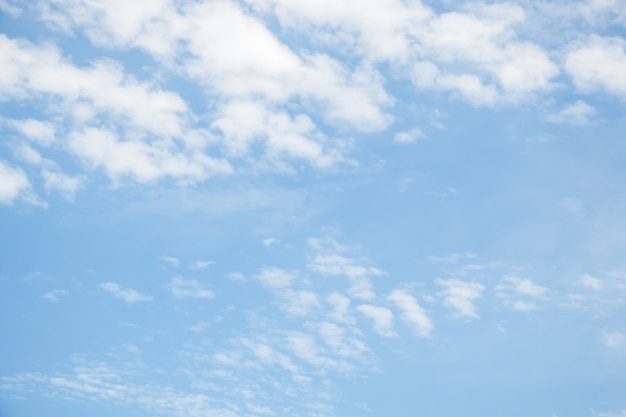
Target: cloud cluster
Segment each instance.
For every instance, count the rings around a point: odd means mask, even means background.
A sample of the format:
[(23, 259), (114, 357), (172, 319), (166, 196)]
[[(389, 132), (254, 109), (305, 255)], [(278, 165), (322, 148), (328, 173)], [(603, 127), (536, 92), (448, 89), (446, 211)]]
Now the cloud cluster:
[[(364, 8), (356, 1), (228, 0), (193, 2), (166, 0), (135, 2), (122, 17), (115, 11), (124, 5), (119, 1), (58, 0), (53, 2), (38, 1), (29, 6), (4, 4), (10, 15), (31, 17), (66, 36), (84, 35), (104, 55), (117, 53), (146, 54), (149, 63), (144, 68), (103, 57), (81, 64), (73, 63), (72, 51), (61, 51), (57, 45), (0, 36), (0, 100), (24, 103), (37, 117), (2, 120), (40, 155), (39, 180), (47, 193), (58, 192), (70, 200), (85, 183), (82, 175), (68, 174), (53, 153), (62, 150), (81, 162), (84, 169), (103, 171), (117, 186), (128, 181), (148, 183), (171, 179), (180, 184), (194, 184), (218, 175), (229, 175), (242, 166), (291, 172), (302, 161), (318, 170), (354, 162), (350, 157), (354, 133), (383, 131), (394, 122), (391, 111), (398, 99), (388, 93), (388, 84), (409, 81), (418, 92), (444, 93), (475, 106), (496, 106), (523, 103), (551, 92), (565, 74), (582, 94), (601, 92), (623, 98), (626, 89), (624, 39), (593, 34), (544, 45), (525, 33), (536, 9), (507, 3), (471, 4), (442, 12), (419, 1), (376, 0)], [(8, 178), (0, 194), (0, 202), (7, 204), (24, 197), (35, 182), (11, 162), (3, 162), (1, 175)], [(555, 123), (587, 124), (595, 110), (580, 100), (545, 118)], [(582, 18), (592, 22), (608, 13), (618, 22), (624, 11), (605, 2), (580, 3), (567, 19)], [(424, 135), (418, 126), (395, 134), (396, 143), (413, 143)], [(185, 90), (163, 87), (186, 82), (201, 90), (201, 98), (192, 100)], [(301, 42), (287, 41), (295, 35)]]

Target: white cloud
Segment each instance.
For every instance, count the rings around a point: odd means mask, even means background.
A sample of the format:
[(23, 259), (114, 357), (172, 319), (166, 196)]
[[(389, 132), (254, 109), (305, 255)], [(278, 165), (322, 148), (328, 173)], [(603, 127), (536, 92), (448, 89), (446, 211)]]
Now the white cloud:
[(529, 296), (535, 298), (541, 298), (547, 295), (549, 291), (548, 288), (536, 284), (530, 280), (526, 279), (522, 279), (515, 277), (506, 277), (505, 281), (512, 285), (513, 289), (519, 294)]
[(61, 298), (68, 295), (68, 292), (65, 290), (55, 289), (57, 290), (52, 290), (45, 293), (41, 296), (41, 298), (54, 302), (58, 302)]
[(262, 241), (262, 244), (267, 247), (269, 247), (278, 242), (278, 240), (274, 238), (267, 238)]
[(12, 167), (6, 164), (2, 161), (0, 161), (0, 204), (12, 204), (14, 200), (15, 200), (29, 191), (30, 191), (31, 187), (27, 177), (21, 169)]
[(423, 132), (418, 128), (414, 128), (410, 130), (402, 132), (397, 132), (394, 136), (393, 142), (400, 144), (411, 144), (416, 142), (424, 137)]
[(626, 344), (626, 334), (619, 332), (605, 332), (602, 336), (602, 341), (605, 346), (609, 348), (616, 348), (622, 346)]
[(412, 330), (417, 335), (423, 337), (429, 337), (431, 334), (434, 328), (433, 324), (422, 307), (419, 304), (416, 299), (405, 290), (396, 289), (387, 298), (394, 303), (397, 308), (401, 311), (401, 318)]
[(0, 11), (4, 12), (13, 17), (17, 17), (21, 15), (22, 11), (19, 7), (14, 4), (12, 4), (11, 0), (0, 0)]
[(467, 282), (456, 279), (450, 279), (446, 280), (438, 279), (434, 282), (445, 289), (439, 293), (443, 298), (444, 305), (455, 310), (454, 316), (458, 318), (478, 319), (477, 308), (473, 303), (474, 299), (480, 298), (485, 288), (482, 284), (474, 282)]
[(578, 88), (585, 92), (603, 91), (621, 98), (626, 95), (626, 40), (619, 38), (610, 38), (593, 35), (584, 43), (573, 47), (565, 56), (564, 66)]
[(57, 169), (49, 169), (43, 168), (41, 173), (46, 191), (50, 192), (53, 191), (59, 192), (63, 197), (69, 200), (73, 200), (75, 193), (82, 187), (82, 179), (79, 177), (75, 177), (64, 174)]
[(289, 289), (280, 292), (279, 295), (282, 300), (282, 307), (290, 316), (304, 317), (309, 316), (313, 310), (319, 307), (320, 305), (317, 294), (309, 290), (293, 290)]
[(364, 300), (372, 300), (375, 296), (372, 284), (368, 277), (384, 275), (382, 271), (373, 267), (368, 267), (360, 265), (352, 259), (338, 255), (334, 254), (330, 255), (317, 255), (307, 266), (310, 270), (324, 275), (337, 276), (347, 276), (352, 284), (349, 291), (353, 297)]
[(353, 336), (348, 335), (346, 329), (334, 323), (323, 322), (314, 324), (318, 334), (322, 340), (332, 351), (340, 356), (352, 359), (356, 359), (362, 357), (363, 354), (369, 351), (369, 349), (363, 341)]
[(12, 119), (8, 120), (8, 124), (26, 137), (42, 145), (46, 146), (52, 144), (55, 138), (55, 129), (52, 123), (31, 119), (20, 120)]
[(355, 309), (374, 321), (374, 330), (380, 335), (386, 337), (395, 337), (399, 335), (393, 330), (394, 320), (394, 316), (392, 312), (386, 308), (367, 304), (362, 304)]
[(103, 290), (109, 293), (115, 297), (123, 300), (129, 303), (134, 303), (152, 300), (152, 296), (148, 295), (144, 295), (131, 288), (124, 288), (120, 286), (116, 283), (110, 282), (100, 283), (99, 287)]
[(597, 291), (601, 289), (603, 285), (602, 286), (602, 281), (587, 274), (583, 274), (579, 279), (579, 283), (583, 286)]
[(596, 114), (595, 109), (583, 101), (579, 100), (567, 106), (562, 110), (555, 114), (548, 115), (547, 120), (553, 123), (564, 123), (574, 125), (585, 125), (589, 123), (591, 118)]
[[(4, 69), (0, 75), (0, 94), (19, 99), (40, 94), (45, 94), (68, 101), (70, 106), (59, 110), (72, 112), (76, 108), (72, 105), (82, 102), (90, 105), (93, 111), (109, 113), (121, 122), (160, 136), (181, 136), (185, 129), (184, 115), (188, 110), (186, 103), (178, 94), (160, 90), (154, 86), (140, 82), (125, 74), (120, 66), (109, 61), (100, 61), (87, 68), (81, 68), (73, 65), (54, 48), (50, 46), (36, 46), (26, 41), (10, 39), (0, 34), (0, 64)], [(64, 102), (57, 105), (63, 106)]]
[(624, 410), (618, 410), (610, 412), (594, 412), (594, 416), (601, 417), (626, 417), (626, 409), (622, 409)]
[(195, 261), (191, 266), (192, 269), (204, 269), (213, 264), (214, 264), (214, 261)]
[(538, 308), (534, 301), (546, 299), (549, 293), (549, 289), (539, 285), (528, 279), (524, 279), (513, 276), (506, 276), (495, 288), (497, 297), (503, 300), (507, 304), (517, 311), (524, 312), (534, 310)]
[(285, 337), (285, 341), (287, 348), (293, 352), (297, 357), (317, 367), (323, 368), (338, 369), (340, 364), (335, 360), (327, 356), (326, 351), (318, 344), (313, 336), (309, 334), (301, 332), (290, 332)]
[(332, 309), (328, 316), (333, 320), (339, 322), (354, 323), (354, 318), (350, 314), (349, 310), (351, 301), (348, 297), (336, 291), (327, 296), (326, 299), (327, 303), (331, 305)]
[(180, 261), (177, 257), (169, 256), (163, 256), (161, 259), (174, 267), (178, 267)]
[(186, 329), (192, 331), (192, 332), (201, 333), (207, 330), (209, 326), (209, 323), (205, 321), (201, 321), (193, 325), (186, 327)]
[(186, 298), (190, 297), (195, 298), (214, 299), (215, 297), (213, 292), (205, 288), (200, 282), (194, 279), (187, 280), (181, 277), (174, 277), (167, 287), (175, 298)]
[[(367, 131), (384, 129), (391, 118), (381, 110), (392, 102), (382, 87), (382, 80), (377, 71), (368, 66), (350, 68), (324, 54), (307, 52), (298, 54), (282, 43), (261, 21), (235, 2), (217, 1), (206, 3), (189, 3), (178, 8), (165, 0), (149, 5), (137, 5), (121, 22), (112, 4), (99, 1), (60, 0), (54, 9), (44, 11), (43, 18), (68, 28), (73, 25), (81, 26), (90, 38), (100, 44), (143, 48), (176, 71), (204, 84), (220, 105), (211, 117), (213, 128), (223, 133), (221, 140), (231, 155), (244, 156), (254, 143), (261, 141), (266, 145), (266, 157), (275, 162), (285, 156), (309, 161), (315, 167), (326, 167), (345, 160), (342, 154), (345, 141), (331, 140), (320, 133), (308, 113), (319, 115), (328, 123)], [(180, 132), (184, 132), (184, 109), (171, 107), (178, 122)], [(307, 114), (295, 112), (293, 104), (306, 110)], [(289, 113), (284, 110), (285, 104), (291, 108)], [(179, 60), (174, 58), (180, 52)]]
[(261, 266), (259, 273), (253, 277), (261, 282), (265, 286), (273, 289), (277, 289), (289, 287), (293, 284), (294, 279), (294, 275), (289, 272), (276, 267)]
[(200, 152), (195, 152), (188, 154), (176, 151), (168, 141), (160, 143), (149, 144), (140, 140), (121, 140), (111, 131), (98, 128), (85, 128), (79, 132), (72, 132), (68, 138), (69, 149), (89, 166), (96, 168), (102, 168), (112, 180), (118, 181), (124, 177), (129, 177), (140, 183), (145, 183), (168, 177), (187, 179), (194, 181), (201, 181), (215, 174), (227, 174), (233, 172), (230, 164), (225, 160), (212, 158)]
[(289, 357), (278, 351), (273, 347), (266, 343), (261, 342), (245, 338), (241, 338), (239, 342), (251, 351), (255, 357), (261, 361), (263, 365), (268, 366), (278, 365), (287, 370), (293, 373), (298, 373), (299, 369), (298, 368)]

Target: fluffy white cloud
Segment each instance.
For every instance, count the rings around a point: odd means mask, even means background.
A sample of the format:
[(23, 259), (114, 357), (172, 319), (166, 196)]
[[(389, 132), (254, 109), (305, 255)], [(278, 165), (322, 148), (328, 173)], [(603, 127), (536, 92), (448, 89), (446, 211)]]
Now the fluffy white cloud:
[(573, 125), (584, 125), (589, 123), (591, 117), (593, 117), (596, 113), (595, 109), (583, 101), (579, 100), (574, 103), (568, 105), (559, 112), (555, 114), (548, 115), (547, 120), (554, 123), (565, 123)]
[(480, 298), (485, 288), (482, 284), (474, 282), (467, 282), (456, 279), (450, 279), (446, 280), (438, 279), (434, 282), (445, 289), (439, 293), (443, 298), (444, 305), (455, 310), (454, 316), (458, 318), (478, 319), (477, 308), (472, 301), (475, 299)]
[(44, 168), (41, 172), (42, 177), (46, 191), (50, 192), (53, 191), (59, 192), (62, 196), (69, 200), (72, 200), (77, 191), (82, 187), (82, 178), (70, 176), (61, 172), (57, 169), (50, 169)]
[(332, 311), (329, 313), (329, 317), (333, 320), (339, 322), (350, 323), (354, 323), (355, 319), (350, 314), (350, 309), (351, 299), (340, 293), (335, 291), (327, 296), (326, 299), (327, 303), (332, 307)]
[(318, 334), (322, 340), (330, 349), (334, 353), (340, 356), (352, 359), (356, 359), (360, 357), (369, 350), (366, 344), (361, 340), (348, 333), (346, 329), (334, 323), (322, 322), (314, 325)]
[(595, 290), (599, 290), (603, 287), (602, 282), (602, 281), (587, 274), (580, 276), (579, 281), (580, 285)]
[(34, 141), (42, 145), (49, 145), (55, 140), (55, 129), (51, 122), (43, 122), (38, 120), (30, 119), (18, 120), (12, 119), (7, 121), (7, 124), (29, 139)]
[(374, 324), (374, 329), (379, 335), (387, 337), (394, 337), (399, 335), (393, 330), (394, 319), (394, 315), (389, 309), (382, 307), (367, 304), (363, 304), (356, 307), (357, 310), (367, 317), (373, 320)]
[(626, 342), (626, 334), (619, 332), (605, 332), (602, 336), (602, 341), (605, 346), (609, 348), (615, 348), (623, 346)]
[(419, 304), (416, 299), (405, 290), (396, 289), (387, 297), (401, 311), (401, 318), (411, 329), (416, 335), (423, 337), (429, 337), (434, 329), (434, 325), (424, 310)]
[(438, 14), (420, 2), (403, 2), (396, 0), (376, 0), (364, 8), (354, 1), (333, 2), (328, 0), (320, 0), (303, 3), (291, 0), (246, 0), (263, 13), (273, 12), (285, 27), (304, 32), (317, 41), (338, 49), (343, 53), (355, 54), (366, 60), (375, 62), (386, 61), (413, 68), (413, 81), (417, 87), (455, 92), (474, 105), (489, 105), (526, 99), (533, 94), (548, 91), (551, 87), (551, 81), (558, 73), (558, 68), (541, 47), (528, 41), (517, 39), (516, 26), (525, 21), (526, 15), (522, 8), (511, 3), (466, 5), (463, 10)]
[(58, 302), (61, 298), (68, 295), (68, 292), (65, 290), (55, 289), (57, 290), (52, 290), (45, 293), (41, 296), (41, 298), (54, 302)]
[(100, 283), (99, 287), (103, 290), (109, 293), (115, 297), (123, 300), (129, 303), (134, 303), (152, 300), (152, 296), (142, 294), (135, 290), (131, 288), (124, 288), (116, 283), (110, 282)]
[(295, 290), (287, 289), (279, 293), (279, 297), (282, 299), (281, 306), (288, 315), (299, 317), (305, 317), (310, 316), (312, 312), (320, 306), (317, 294), (315, 292), (308, 290)]
[(15, 168), (0, 161), (0, 204), (10, 204), (22, 194), (27, 191), (30, 190), (31, 186), (25, 173), (20, 168)]
[(317, 255), (312, 262), (308, 264), (308, 268), (313, 271), (323, 275), (338, 276), (345, 276), (349, 278), (351, 285), (349, 292), (353, 297), (364, 300), (371, 300), (376, 296), (371, 282), (368, 277), (383, 275), (383, 272), (377, 268), (360, 265), (354, 260), (337, 254), (327, 255)]
[(75, 105), (84, 102), (88, 103), (93, 111), (109, 113), (121, 122), (160, 136), (180, 136), (184, 130), (184, 115), (188, 110), (186, 103), (178, 94), (161, 90), (152, 85), (140, 82), (125, 74), (120, 66), (110, 61), (99, 61), (86, 68), (77, 67), (61, 56), (58, 50), (50, 45), (36, 46), (27, 41), (10, 39), (0, 34), (0, 65), (3, 69), (0, 73), (0, 95), (21, 99), (44, 94), (63, 100), (61, 104), (65, 111), (73, 112), (79, 110)]
[(575, 46), (565, 56), (565, 69), (572, 78), (576, 86), (581, 90), (586, 92), (603, 91), (621, 98), (626, 95), (626, 40), (615, 37), (602, 37), (593, 34), (586, 42)]
[(414, 128), (408, 131), (398, 132), (394, 135), (394, 142), (400, 144), (411, 144), (416, 142), (424, 137), (423, 133), (419, 128)]
[(203, 180), (214, 174), (226, 174), (232, 172), (230, 164), (226, 160), (212, 158), (201, 152), (195, 152), (188, 154), (177, 152), (171, 143), (167, 141), (158, 143), (150, 144), (140, 140), (119, 140), (114, 133), (108, 130), (97, 128), (86, 128), (81, 131), (71, 133), (68, 138), (69, 149), (89, 166), (104, 169), (110, 178), (117, 182), (126, 177), (130, 177), (141, 183), (151, 182), (166, 177), (188, 179), (194, 181)]
[(513, 276), (506, 276), (495, 288), (497, 297), (501, 299), (507, 304), (517, 311), (524, 312), (537, 309), (536, 301), (546, 299), (549, 293), (549, 289), (539, 285), (528, 279), (524, 279)]
[(206, 288), (198, 281), (194, 279), (187, 280), (181, 277), (174, 277), (167, 287), (175, 298), (186, 298), (190, 297), (195, 298), (214, 299), (215, 297), (214, 293)]
[(275, 267), (271, 267), (263, 266), (257, 275), (255, 275), (255, 279), (261, 282), (264, 286), (275, 289), (284, 288), (291, 286), (294, 280), (294, 275), (291, 273), (282, 269)]

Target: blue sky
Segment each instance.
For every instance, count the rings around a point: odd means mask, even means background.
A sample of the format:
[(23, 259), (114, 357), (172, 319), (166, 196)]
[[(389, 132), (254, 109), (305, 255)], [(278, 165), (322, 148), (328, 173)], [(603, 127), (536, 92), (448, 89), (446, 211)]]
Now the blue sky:
[(71, 0), (0, 1), (0, 334), (0, 416), (344, 417), (626, 417), (626, 136), (626, 3), (620, 0), (481, 2), (398, 0), (197, 0)]

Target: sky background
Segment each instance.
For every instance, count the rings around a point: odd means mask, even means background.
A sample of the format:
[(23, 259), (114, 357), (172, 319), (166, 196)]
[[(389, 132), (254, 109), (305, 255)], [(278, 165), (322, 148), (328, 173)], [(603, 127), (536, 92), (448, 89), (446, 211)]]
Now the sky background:
[(619, 0), (485, 2), (397, 0), (197, 0), (0, 0), (0, 416), (347, 417), (626, 417), (626, 2)]

